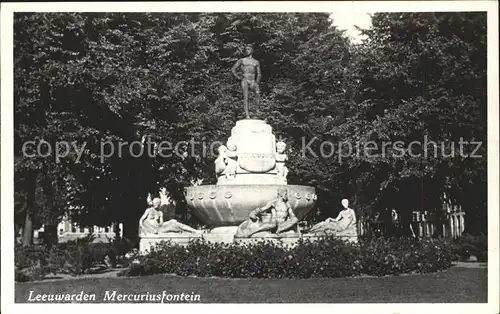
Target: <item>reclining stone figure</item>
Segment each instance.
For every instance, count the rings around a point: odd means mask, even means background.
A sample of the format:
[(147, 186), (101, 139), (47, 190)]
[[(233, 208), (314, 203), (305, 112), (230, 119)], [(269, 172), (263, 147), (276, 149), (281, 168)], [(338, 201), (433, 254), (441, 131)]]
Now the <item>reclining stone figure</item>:
[(152, 201), (152, 207), (147, 208), (142, 216), (139, 221), (139, 232), (140, 236), (145, 236), (153, 234), (166, 233), (183, 233), (181, 232), (196, 234), (201, 234), (201, 232), (195, 229), (181, 223), (174, 219), (163, 222), (163, 214), (160, 208), (161, 203), (162, 203), (160, 198), (154, 198)]
[(322, 235), (331, 235), (345, 237), (357, 237), (356, 220), (356, 216), (354, 210), (348, 207), (349, 203), (347, 199), (343, 199), (342, 204), (344, 208), (339, 214), (336, 218), (328, 218), (324, 221), (317, 224), (312, 227), (309, 231), (310, 234)]
[(267, 231), (280, 235), (284, 233), (295, 233), (292, 229), (297, 226), (298, 220), (293, 211), (288, 201), (287, 188), (280, 188), (278, 191), (278, 197), (271, 201), (261, 208), (257, 208), (249, 214), (249, 218), (240, 225), (235, 235), (235, 238), (248, 238), (260, 232)]

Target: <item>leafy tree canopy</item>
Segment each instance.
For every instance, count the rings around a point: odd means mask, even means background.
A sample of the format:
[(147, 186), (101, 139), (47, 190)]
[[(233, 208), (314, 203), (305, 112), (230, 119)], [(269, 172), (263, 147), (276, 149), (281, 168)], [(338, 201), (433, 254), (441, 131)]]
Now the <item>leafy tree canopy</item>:
[[(133, 230), (144, 207), (145, 194), (165, 184), (177, 196), (184, 219), (193, 219), (182, 204), (182, 188), (194, 180), (203, 179), (205, 183), (213, 183), (213, 156), (200, 143), (186, 155), (148, 157), (155, 150), (148, 140), (176, 143), (192, 139), (209, 144), (226, 139), (234, 123), (243, 117), (240, 88), (229, 69), (242, 54), (244, 44), (252, 44), (263, 71), (261, 107), (251, 109), (258, 117), (267, 119), (276, 134), (288, 143), (290, 162), (290, 183), (315, 185), (319, 194), (319, 218), (336, 214), (341, 197), (353, 198), (357, 209), (367, 213), (381, 208), (396, 207), (408, 213), (415, 209), (435, 209), (441, 207), (443, 191), (454, 202), (463, 206), (479, 229), (486, 230), (486, 13), (376, 13), (372, 19), (372, 27), (364, 32), (368, 40), (355, 46), (333, 25), (328, 14), (318, 13), (188, 13), (16, 13), (14, 29), (16, 223), (48, 224), (66, 214), (85, 224), (124, 222)], [(355, 143), (371, 140), (378, 142), (423, 140), (424, 136), (435, 142), (483, 141), (479, 152), (485, 158), (392, 156), (339, 158), (321, 155), (322, 143)], [(23, 144), (32, 140), (49, 142), (54, 149), (56, 142), (66, 141), (83, 150), (80, 155), (73, 149), (56, 163), (54, 157), (23, 157)], [(115, 143), (115, 152), (102, 161), (99, 155), (104, 141)], [(137, 144), (124, 146), (120, 155), (116, 150), (118, 141)], [(314, 139), (309, 149), (315, 154), (304, 155), (304, 144)], [(135, 158), (141, 148), (145, 150), (141, 157)], [(190, 147), (174, 147), (182, 151)]]

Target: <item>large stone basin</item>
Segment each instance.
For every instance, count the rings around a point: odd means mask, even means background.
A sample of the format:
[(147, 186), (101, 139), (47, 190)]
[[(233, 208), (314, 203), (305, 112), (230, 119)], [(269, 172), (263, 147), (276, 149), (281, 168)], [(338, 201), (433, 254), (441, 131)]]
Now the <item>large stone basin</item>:
[(314, 187), (295, 185), (253, 185), (210, 185), (194, 186), (186, 188), (186, 198), (187, 204), (201, 221), (212, 228), (226, 226), (235, 226), (240, 224), (248, 218), (249, 213), (257, 207), (260, 207), (277, 197), (277, 192), (278, 188), (287, 187), (289, 202), (295, 214), (300, 221), (314, 206), (317, 197)]

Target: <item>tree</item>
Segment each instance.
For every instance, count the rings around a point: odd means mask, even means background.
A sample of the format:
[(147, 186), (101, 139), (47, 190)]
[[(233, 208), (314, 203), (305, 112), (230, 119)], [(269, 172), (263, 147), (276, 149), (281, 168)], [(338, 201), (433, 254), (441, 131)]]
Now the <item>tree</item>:
[[(146, 193), (165, 183), (182, 199), (182, 188), (193, 178), (212, 180), (213, 159), (199, 152), (201, 157), (173, 154), (167, 158), (143, 156), (136, 159), (134, 153), (126, 148), (120, 156), (112, 155), (102, 163), (99, 157), (102, 142), (108, 140), (114, 143), (139, 141), (150, 138), (156, 141), (166, 140), (175, 143), (193, 138), (211, 142), (225, 138), (237, 117), (234, 108), (240, 101), (238, 86), (227, 72), (237, 56), (241, 42), (253, 42), (261, 56), (269, 85), (283, 75), (275, 70), (286, 68), (305, 42), (328, 27), (327, 15), (245, 14), (103, 14), (57, 13), (25, 14), (16, 14), (15, 31), (15, 76), (16, 180), (25, 184), (19, 184), (17, 214), (29, 220), (36, 219), (37, 225), (49, 223), (49, 217), (66, 215), (83, 224), (107, 223), (120, 219), (133, 236)], [(72, 153), (54, 166), (54, 152), (48, 157), (25, 158), (21, 144), (34, 139), (49, 141), (52, 147), (62, 140), (86, 146), (82, 156)], [(33, 195), (41, 195), (40, 206), (36, 205)], [(28, 223), (24, 223), (26, 235), (32, 234)], [(295, 38), (295, 46), (287, 46)]]
[[(486, 142), (486, 15), (482, 13), (378, 13), (373, 16), (371, 29), (364, 31), (368, 38), (359, 48), (359, 58), (356, 66), (360, 83), (356, 99), (358, 104), (357, 113), (345, 122), (336, 132), (347, 135), (353, 143), (354, 139), (373, 140), (380, 144), (384, 141), (396, 142), (400, 140), (407, 144), (415, 140), (424, 143), (425, 139), (444, 145), (448, 154), (454, 143), (458, 144), (460, 139)], [(397, 206), (407, 213), (416, 208), (427, 210), (441, 208), (443, 192), (452, 197), (455, 202), (462, 205), (467, 214), (467, 232), (476, 233), (486, 230), (486, 148), (484, 144), (479, 151), (483, 158), (462, 157), (458, 153), (450, 158), (442, 154), (414, 157), (408, 155), (396, 158), (392, 151), (384, 158), (364, 158), (351, 163), (351, 170), (370, 165), (371, 172), (381, 174), (367, 179), (366, 186), (381, 187), (372, 193), (374, 202), (388, 206)], [(418, 147), (412, 153), (423, 153)]]

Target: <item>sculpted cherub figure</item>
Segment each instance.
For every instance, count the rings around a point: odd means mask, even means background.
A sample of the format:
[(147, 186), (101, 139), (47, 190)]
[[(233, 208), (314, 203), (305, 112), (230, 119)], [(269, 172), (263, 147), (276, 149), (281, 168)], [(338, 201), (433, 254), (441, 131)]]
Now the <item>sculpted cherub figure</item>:
[(286, 184), (287, 181), (288, 169), (285, 165), (285, 163), (288, 159), (287, 155), (284, 153), (286, 148), (286, 144), (282, 141), (278, 141), (276, 145), (277, 152), (276, 153), (276, 163), (277, 175), (282, 178), (285, 184)]
[(215, 171), (217, 176), (223, 174), (226, 168), (228, 161), (227, 148), (225, 145), (221, 145), (218, 149), (218, 156), (214, 162), (215, 164)]
[(236, 174), (237, 160), (237, 149), (236, 144), (232, 138), (230, 137), (227, 142), (227, 149), (226, 153), (227, 159), (226, 168), (225, 170), (226, 178), (230, 179), (234, 178), (235, 174)]

